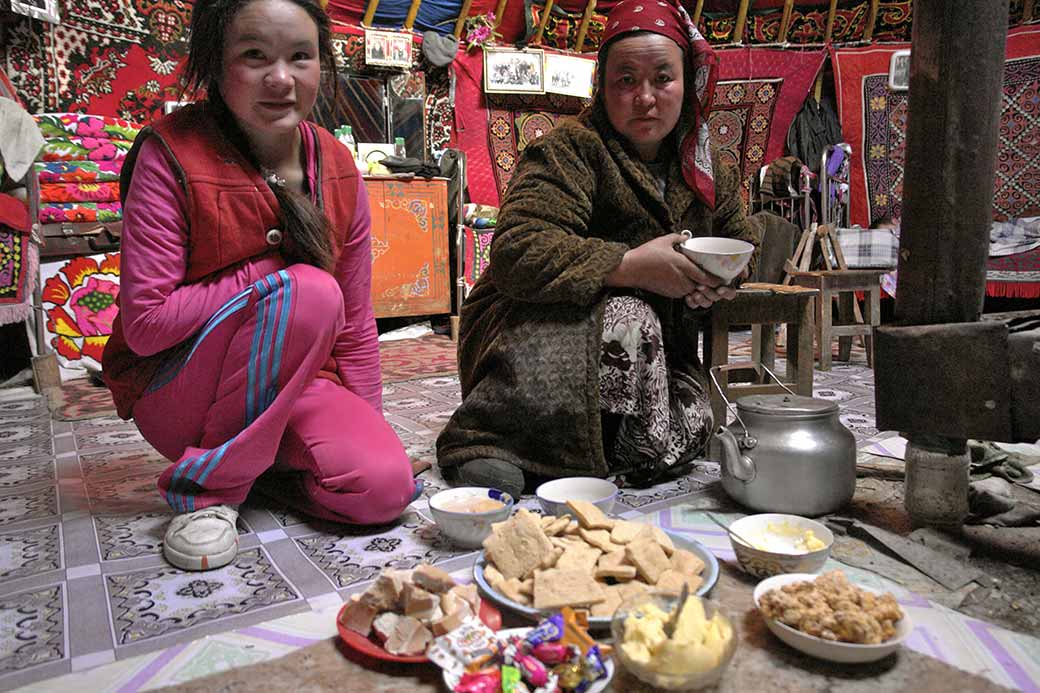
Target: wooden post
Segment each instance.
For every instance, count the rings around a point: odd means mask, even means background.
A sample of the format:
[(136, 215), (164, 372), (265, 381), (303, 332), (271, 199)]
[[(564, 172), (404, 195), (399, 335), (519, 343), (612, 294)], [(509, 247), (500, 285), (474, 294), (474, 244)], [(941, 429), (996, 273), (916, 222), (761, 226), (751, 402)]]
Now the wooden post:
[(406, 16), (403, 28), (406, 31), (411, 32), (419, 9), (421, 4), (422, 0), (412, 0), (410, 7)]
[(790, 23), (793, 11), (794, 0), (785, 0), (778, 39), (779, 43), (786, 43), (788, 34), (790, 27)]
[(1028, 22), (1032, 21), (1034, 14), (1034, 0), (1024, 0), (1023, 7), (1023, 22)]
[(461, 37), (465, 22), (468, 17), (470, 9), (472, 4), (472, 0), (464, 0), (464, 2), (454, 28), (454, 36), (457, 40)]
[(365, 13), (362, 19), (362, 25), (365, 27), (371, 27), (377, 8), (379, 0), (369, 0)]
[(833, 27), (836, 18), (837, 0), (830, 0), (830, 4), (827, 17), (824, 39), (824, 43), (829, 43), (832, 37)]
[(504, 12), (506, 8), (507, 0), (498, 0), (495, 11), (495, 20), (494, 24), (496, 28), (501, 24)]
[(735, 43), (742, 44), (744, 31), (745, 30), (747, 14), (750, 0), (741, 0), (738, 9), (735, 22), (734, 35), (733, 39)]
[(703, 10), (704, 0), (697, 0), (692, 18), (691, 19), (692, 23), (696, 26), (698, 26), (701, 16)]
[(581, 54), (588, 29), (589, 24), (596, 5), (596, 0), (588, 0), (581, 22), (575, 45), (575, 51)]
[(863, 36), (863, 40), (869, 43), (872, 39), (873, 32), (877, 17), (879, 2), (879, 0), (871, 0), (868, 11), (866, 23)]
[(532, 44), (536, 45), (540, 45), (550, 14), (554, 4), (554, 0), (545, 0), (545, 4), (543, 9), (543, 13), (537, 30), (532, 40)]
[(981, 313), (985, 287), (985, 263), (988, 255), (1007, 30), (1008, 0), (982, 3), (948, 3), (943, 0), (916, 0), (914, 7), (913, 42), (911, 61), (899, 266), (899, 287), (895, 309), (897, 323), (916, 325), (977, 321)]

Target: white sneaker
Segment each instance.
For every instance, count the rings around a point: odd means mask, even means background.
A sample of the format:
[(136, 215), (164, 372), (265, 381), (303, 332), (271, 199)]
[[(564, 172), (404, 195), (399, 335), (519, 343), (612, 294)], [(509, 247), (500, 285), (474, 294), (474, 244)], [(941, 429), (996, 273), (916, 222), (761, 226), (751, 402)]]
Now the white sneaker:
[(175, 516), (170, 522), (165, 535), (163, 548), (165, 557), (172, 565), (185, 570), (199, 571), (223, 567), (235, 558), (238, 548), (238, 535), (236, 524), (238, 513), (234, 507), (226, 505), (216, 505), (196, 511)]

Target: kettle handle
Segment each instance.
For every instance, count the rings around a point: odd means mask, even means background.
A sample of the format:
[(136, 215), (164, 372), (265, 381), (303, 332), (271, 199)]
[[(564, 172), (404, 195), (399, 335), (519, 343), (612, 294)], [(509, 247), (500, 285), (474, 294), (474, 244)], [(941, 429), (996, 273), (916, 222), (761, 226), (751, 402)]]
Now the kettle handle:
[[(717, 365), (709, 368), (709, 375), (713, 384), (725, 403), (727, 408), (733, 413), (744, 432), (743, 440), (746, 444), (746, 448), (754, 447), (757, 441), (750, 435), (747, 427), (719, 384), (716, 376), (716, 372), (731, 369), (731, 366)], [(757, 371), (761, 369), (774, 379), (778, 385), (792, 395), (797, 396), (797, 393), (794, 392), (778, 378), (776, 374), (763, 363), (754, 363), (750, 364), (740, 364), (738, 368), (745, 369), (751, 367)]]

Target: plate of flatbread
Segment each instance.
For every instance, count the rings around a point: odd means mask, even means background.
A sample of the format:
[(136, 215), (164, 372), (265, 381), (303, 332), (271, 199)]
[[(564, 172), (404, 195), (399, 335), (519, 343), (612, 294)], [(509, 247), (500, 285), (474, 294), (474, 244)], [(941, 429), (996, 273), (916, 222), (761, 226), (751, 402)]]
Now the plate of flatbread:
[(647, 590), (680, 591), (685, 582), (691, 593), (703, 596), (709, 592), (718, 580), (719, 564), (711, 552), (698, 542), (649, 524), (608, 517), (590, 503), (571, 501), (567, 507), (573, 515), (540, 516), (521, 507), (505, 522), (495, 524), (474, 567), (474, 580), (489, 599), (502, 607), (536, 620), (565, 606), (589, 610), (589, 628), (608, 628), (615, 609), (630, 597)]

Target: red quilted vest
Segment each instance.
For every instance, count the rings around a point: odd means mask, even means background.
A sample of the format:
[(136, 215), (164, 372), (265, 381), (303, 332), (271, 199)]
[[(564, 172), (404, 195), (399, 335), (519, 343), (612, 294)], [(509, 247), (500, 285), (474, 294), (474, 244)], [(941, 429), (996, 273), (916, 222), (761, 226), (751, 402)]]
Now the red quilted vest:
[[(267, 241), (267, 231), (280, 225), (277, 200), (262, 177), (222, 136), (207, 106), (198, 104), (180, 109), (151, 127), (141, 131), (121, 170), (121, 196), (125, 202), (139, 148), (148, 137), (156, 137), (171, 155), (175, 172), (185, 191), (187, 200), (189, 247), (185, 282), (194, 282), (246, 259), (274, 251)], [(318, 180), (317, 202), (331, 222), (333, 248), (337, 256), (350, 227), (356, 203), (357, 171), (352, 155), (326, 130), (311, 123), (303, 123), (315, 133)], [(166, 356), (166, 352), (144, 357), (135, 354), (126, 343), (120, 314), (117, 314), (103, 356), (103, 376), (111, 391), (119, 416), (128, 420), (132, 415), (132, 410)], [(325, 366), (335, 376), (334, 363)]]

